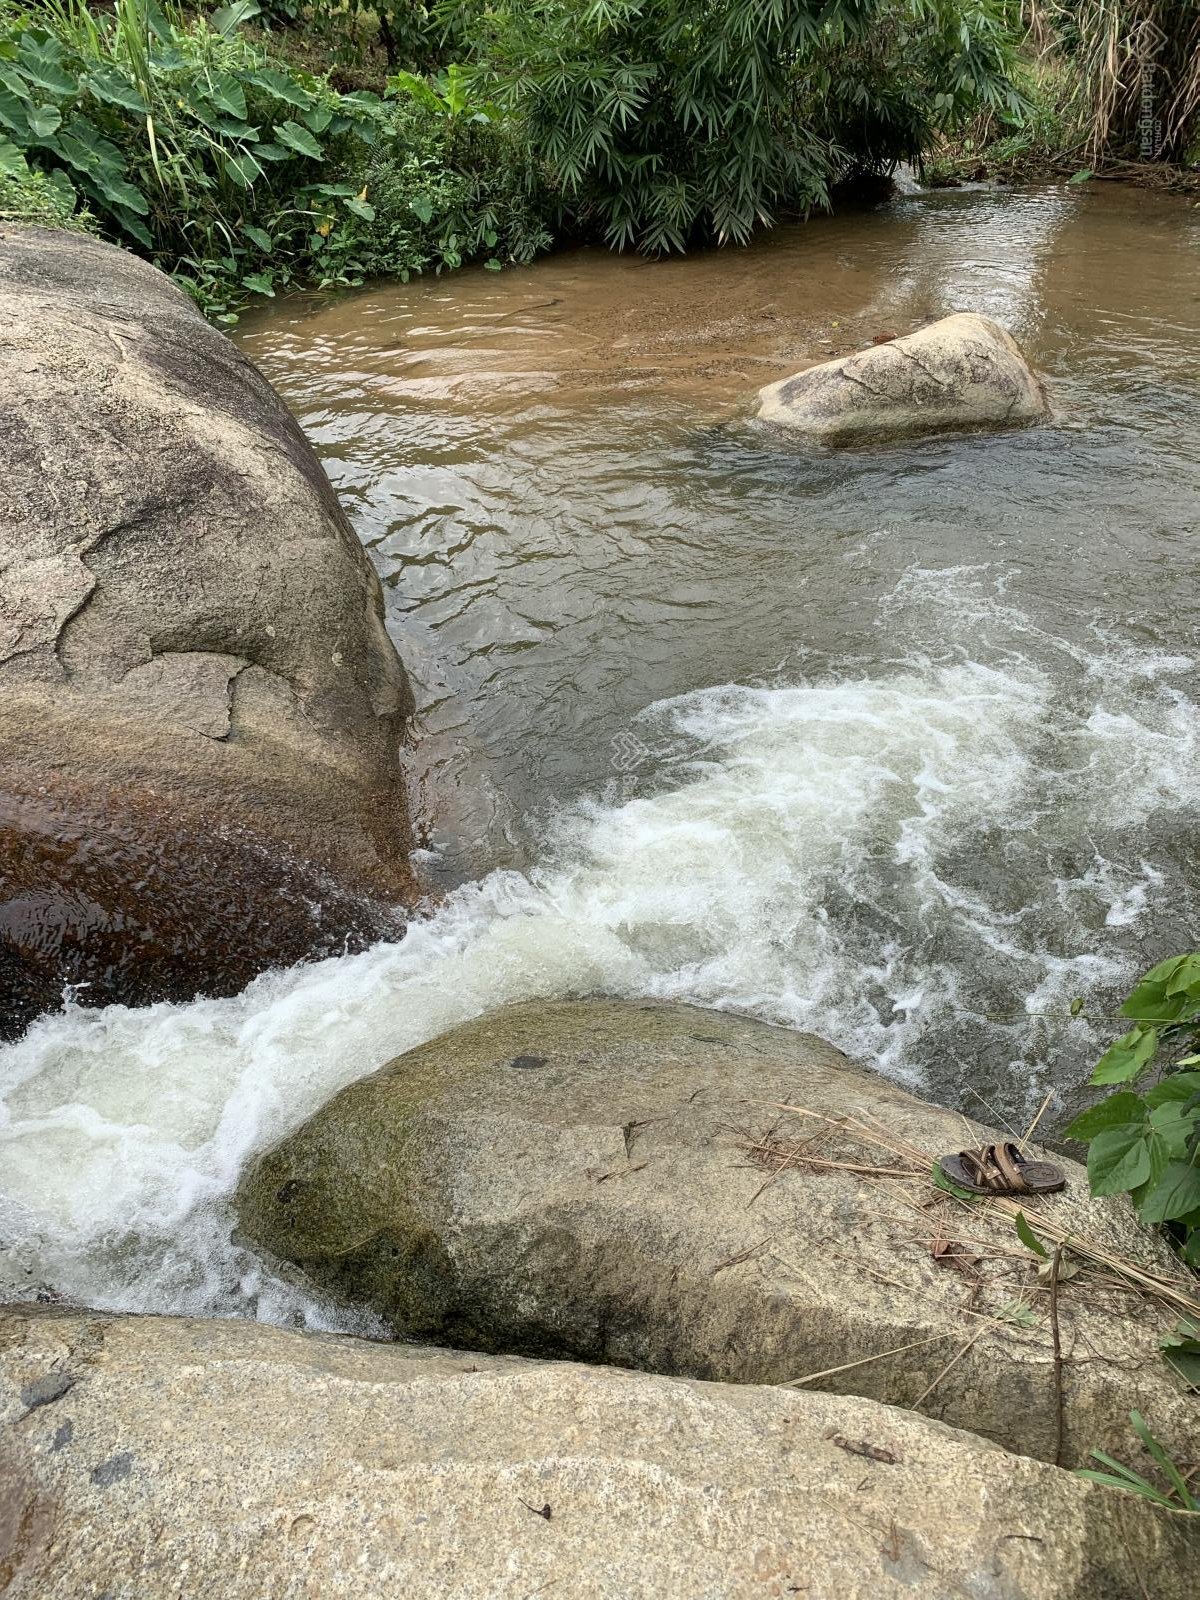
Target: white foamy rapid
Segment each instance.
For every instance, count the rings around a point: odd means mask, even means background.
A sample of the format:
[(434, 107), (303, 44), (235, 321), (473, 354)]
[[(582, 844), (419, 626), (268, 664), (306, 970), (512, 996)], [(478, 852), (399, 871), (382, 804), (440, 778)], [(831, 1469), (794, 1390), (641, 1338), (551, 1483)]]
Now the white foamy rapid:
[(44, 1286), (96, 1306), (246, 1315), (335, 1326), (342, 1314), (273, 1279), (250, 1253), (232, 1244), (228, 1200), (247, 1157), (294, 1127), (343, 1085), (458, 1022), (511, 1001), (597, 992), (693, 1000), (820, 1032), (899, 1079), (918, 1083), (935, 1060), (943, 1089), (961, 1055), (976, 1063), (983, 1049), (1032, 1087), (1030, 1015), (1058, 1011), (1051, 1048), (1076, 1050), (1082, 1076), (1093, 1041), (1085, 1022), (1065, 1019), (1068, 997), (1123, 979), (1138, 959), (1108, 936), (1132, 928), (1178, 887), (1139, 855), (1141, 831), (1200, 799), (1200, 714), (1185, 692), (1192, 663), (1175, 656), (1078, 656), (1069, 695), (1042, 663), (1006, 648), (991, 660), (912, 661), (883, 676), (706, 690), (649, 709), (635, 731), (656, 752), (655, 777), (622, 800), (597, 800), (556, 819), (541, 867), (525, 875), (505, 871), (458, 890), (400, 943), (261, 978), (237, 998), (143, 1009), (67, 1010), (0, 1051), (0, 1263), (12, 1292)]

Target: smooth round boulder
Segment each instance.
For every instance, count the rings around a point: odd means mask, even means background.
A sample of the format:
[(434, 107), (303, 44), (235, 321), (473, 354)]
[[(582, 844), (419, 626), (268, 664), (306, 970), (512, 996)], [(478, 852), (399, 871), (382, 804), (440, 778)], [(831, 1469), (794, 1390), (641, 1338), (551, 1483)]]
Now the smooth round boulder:
[(974, 313), (959, 313), (941, 319), (913, 333), (807, 369), (760, 390), (758, 418), (816, 442), (835, 445), (958, 429), (997, 429), (1036, 421), (1048, 413), (1045, 391), (1013, 338), (994, 320)]
[(1129, 1414), (1136, 1407), (1169, 1451), (1189, 1460), (1197, 1437), (1195, 1400), (1159, 1352), (1173, 1319), (1154, 1299), (1125, 1293), (1084, 1249), (1131, 1260), (1189, 1295), (1193, 1280), (1121, 1199), (1090, 1197), (1085, 1170), (1066, 1160), (1067, 1189), (1022, 1202), (1032, 1228), (1057, 1227), (1076, 1243), (1051, 1307), (1045, 1260), (1026, 1249), (1000, 1204), (969, 1206), (931, 1182), (937, 1156), (997, 1137), (953, 1112), (918, 1100), (813, 1036), (687, 1005), (592, 1000), (520, 1003), (452, 1030), (349, 1086), (246, 1170), (236, 1201), (244, 1237), (336, 1299), (376, 1311), (403, 1337), (488, 1351), (611, 1363), (673, 1375), (755, 1384), (799, 1381), (921, 1410), (1028, 1455), (1080, 1465), (1096, 1447), (1128, 1460), (1140, 1447)]
[(0, 1035), (12, 1035), (74, 985), (82, 1003), (145, 1002), (236, 991), (260, 970), (401, 931), (397, 906), (415, 896), (399, 748), (413, 704), (406, 676), (385, 629), (380, 585), (313, 451), (271, 386), (165, 275), (122, 250), (85, 236), (7, 225), (0, 232), (0, 407), (6, 469), (0, 485)]

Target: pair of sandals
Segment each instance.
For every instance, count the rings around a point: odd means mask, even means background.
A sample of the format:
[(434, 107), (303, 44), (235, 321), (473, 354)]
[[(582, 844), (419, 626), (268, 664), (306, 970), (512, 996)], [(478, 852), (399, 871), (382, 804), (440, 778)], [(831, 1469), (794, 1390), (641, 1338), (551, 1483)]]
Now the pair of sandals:
[(942, 1172), (954, 1185), (975, 1194), (1001, 1196), (1052, 1193), (1065, 1188), (1066, 1178), (1062, 1170), (1051, 1162), (1027, 1160), (1014, 1142), (1005, 1141), (942, 1157), (938, 1163)]

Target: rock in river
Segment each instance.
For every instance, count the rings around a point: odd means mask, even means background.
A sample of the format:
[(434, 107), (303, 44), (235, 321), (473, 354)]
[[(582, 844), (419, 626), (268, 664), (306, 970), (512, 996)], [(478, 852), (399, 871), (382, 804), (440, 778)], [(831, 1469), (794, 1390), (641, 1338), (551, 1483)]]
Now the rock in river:
[(854, 1397), (681, 1381), (559, 1362), (551, 1364), (287, 1332), (259, 1325), (16, 1308), (0, 1311), (0, 1588), (10, 1600), (74, 1600), (104, 1596), (161, 1600), (524, 1600), (545, 1594), (577, 1600), (943, 1600), (948, 1595), (1000, 1600), (1183, 1600), (1192, 1593), (1190, 1521), (905, 1411)]
[(384, 627), (380, 585), (311, 448), (269, 384), (164, 275), (124, 251), (87, 237), (5, 225), (0, 233), (0, 422), (5, 468), (0, 487), (0, 1037), (59, 1000), (64, 983), (81, 984), (84, 1002), (145, 1001), (235, 990), (262, 968), (398, 929), (392, 906), (413, 894), (398, 748), (412, 701), (406, 677)]
[(1043, 418), (1048, 409), (1044, 389), (1012, 337), (996, 322), (975, 313), (959, 313), (942, 319), (908, 335), (808, 369), (760, 390), (758, 417), (825, 444), (842, 444), (952, 429), (995, 429)]
[[(1157, 1349), (1173, 1318), (1086, 1269), (1062, 1280), (1057, 1297), (1063, 1408), (1059, 1449), (1054, 1342), (1044, 1264), (1020, 1243), (1011, 1213), (954, 1199), (929, 1182), (934, 1157), (985, 1136), (961, 1116), (917, 1100), (813, 1037), (694, 1007), (598, 1001), (520, 1004), (451, 1031), (348, 1087), (246, 1172), (237, 1202), (246, 1236), (332, 1293), (382, 1312), (399, 1332), (425, 1341), (536, 1356), (563, 1356), (698, 1378), (766, 1384), (818, 1374), (821, 1386), (920, 1409), (1028, 1455), (1079, 1464), (1095, 1446), (1127, 1459), (1140, 1451), (1128, 1417), (1136, 1405), (1168, 1446), (1190, 1460), (1196, 1441), (1196, 1406)], [(1091, 1199), (1084, 1170), (1068, 1161), (1069, 1189), (1025, 1204), (1033, 1229), (1043, 1220), (1168, 1272), (1171, 1260), (1120, 1201)], [(913, 1164), (888, 1148), (897, 1138), (922, 1154)]]

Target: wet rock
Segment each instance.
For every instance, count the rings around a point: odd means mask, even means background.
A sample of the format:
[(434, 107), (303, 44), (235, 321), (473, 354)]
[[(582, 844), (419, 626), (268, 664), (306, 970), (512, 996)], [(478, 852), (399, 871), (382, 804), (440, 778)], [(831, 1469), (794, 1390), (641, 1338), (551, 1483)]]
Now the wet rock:
[[(286, 1332), (253, 1324), (107, 1316), (13, 1308), (0, 1312), (0, 1420), (14, 1420), (17, 1388), (50, 1359), (78, 1359), (82, 1340), (94, 1364), (77, 1392), (73, 1448), (49, 1451), (42, 1415), (0, 1431), (0, 1469), (6, 1514), (0, 1527), (0, 1583), (12, 1600), (78, 1600), (82, 1594), (220, 1596), (225, 1600), (410, 1597), (414, 1600), (519, 1600), (544, 1592), (606, 1600), (777, 1600), (793, 1595), (942, 1600), (948, 1594), (1029, 1600), (1100, 1596), (1121, 1600), (1178, 1600), (1191, 1593), (1193, 1536), (1187, 1520), (910, 1413), (858, 1398), (672, 1380), (562, 1363), (548, 1364)], [(97, 1488), (89, 1462), (112, 1457), (115, 1440), (129, 1469)]]
[(77, 983), (83, 1002), (144, 1001), (235, 990), (265, 966), (398, 931), (393, 905), (413, 895), (397, 750), (411, 702), (407, 680), (384, 628), (380, 586), (314, 454), (272, 388), (166, 277), (127, 253), (90, 238), (6, 225), (0, 233), (0, 426), (6, 449), (0, 492), (0, 1033), (11, 1033)]
[[(596, 1001), (517, 1005), (450, 1032), (347, 1088), (246, 1172), (237, 1200), (244, 1235), (333, 1295), (377, 1309), (405, 1336), (486, 1350), (614, 1363), (667, 1374), (767, 1384), (819, 1373), (818, 1386), (918, 1408), (1026, 1454), (1053, 1460), (1058, 1449), (1056, 1382), (1048, 1289), (1008, 1215), (948, 1197), (929, 1181), (934, 1157), (984, 1137), (983, 1130), (858, 1068), (820, 1039), (697, 1008)], [(1063, 1463), (1081, 1463), (1097, 1445), (1120, 1457), (1139, 1453), (1128, 1412), (1136, 1405), (1168, 1446), (1191, 1458), (1196, 1408), (1158, 1354), (1172, 1317), (1083, 1273), (1060, 1284), (1057, 1307), (1063, 1356)], [(1090, 1199), (1083, 1169), (1068, 1162), (1069, 1189), (1026, 1205), (1032, 1225), (1051, 1217), (1077, 1234), (1161, 1266), (1170, 1260), (1122, 1202)], [(834, 1125), (850, 1116), (925, 1153), (913, 1167), (857, 1129)]]
[(960, 313), (942, 319), (916, 332), (816, 366), (760, 390), (758, 417), (820, 442), (836, 444), (955, 429), (993, 429), (1031, 422), (1047, 414), (1045, 391), (1012, 337), (994, 320), (972, 313)]

